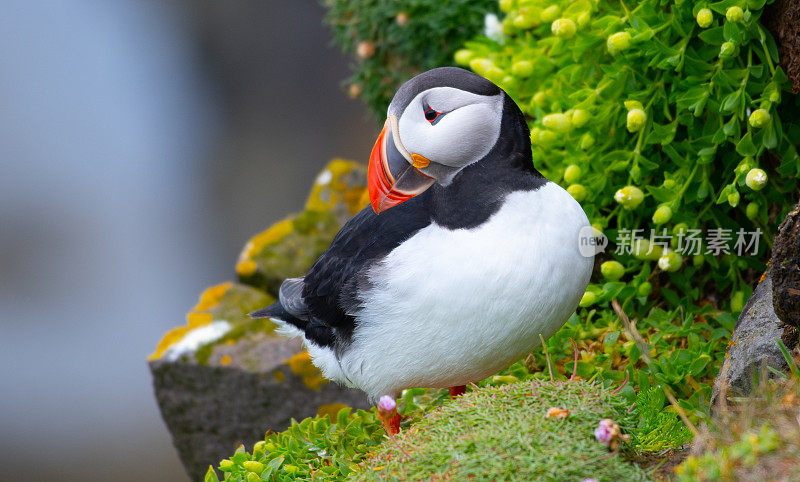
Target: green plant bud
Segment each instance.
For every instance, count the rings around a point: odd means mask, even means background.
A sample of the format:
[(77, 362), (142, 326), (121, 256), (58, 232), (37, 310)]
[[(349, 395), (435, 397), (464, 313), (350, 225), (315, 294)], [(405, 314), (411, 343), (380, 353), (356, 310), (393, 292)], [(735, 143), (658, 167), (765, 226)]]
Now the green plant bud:
[(573, 184), (579, 181), (582, 173), (580, 167), (574, 164), (571, 164), (565, 169), (564, 174), (564, 181), (568, 184)]
[(513, 375), (494, 375), (492, 378), (492, 383), (502, 385), (510, 384), (519, 381), (517, 377)]
[(533, 144), (538, 145), (542, 147), (548, 147), (555, 143), (557, 137), (555, 133), (551, 131), (544, 129), (534, 128), (531, 132), (531, 140)]
[(640, 284), (637, 289), (638, 295), (642, 297), (646, 297), (647, 296), (651, 293), (653, 288), (651, 283), (646, 281)]
[(656, 225), (660, 225), (668, 222), (672, 217), (672, 210), (668, 205), (663, 205), (658, 207), (652, 216), (652, 220)]
[(501, 69), (495, 66), (493, 66), (485, 72), (484, 77), (495, 83), (500, 83), (505, 76), (505, 72)]
[(735, 54), (736, 48), (735, 43), (728, 41), (721, 44), (719, 56), (721, 58), (727, 58), (731, 57)]
[(563, 133), (569, 131), (571, 127), (570, 121), (566, 115), (562, 113), (555, 113), (544, 116), (542, 120), (542, 124), (547, 128), (551, 130), (559, 133)]
[(577, 18), (577, 23), (579, 27), (582, 27), (587, 24), (591, 20), (591, 16), (590, 12), (586, 11), (580, 14)]
[(485, 76), (485, 73), (492, 68), (494, 68), (494, 64), (491, 60), (484, 58), (475, 58), (469, 61), (469, 65), (470, 69), (480, 75)]
[(262, 440), (262, 441), (257, 442), (254, 444), (253, 453), (254, 457), (257, 454), (263, 454), (265, 451), (266, 442)]
[(746, 207), (746, 215), (748, 219), (752, 220), (756, 220), (759, 214), (760, 208), (759, 204), (755, 202), (750, 202)]
[(545, 92), (541, 91), (539, 91), (535, 93), (533, 97), (533, 101), (536, 105), (540, 107), (544, 107), (547, 100), (547, 96)]
[(219, 464), (219, 468), (222, 469), (228, 468), (233, 466), (234, 464), (234, 462), (230, 460), (226, 459), (224, 460), (222, 460)]
[(468, 66), (475, 53), (468, 49), (461, 49), (456, 51), (454, 55), (454, 59), (457, 64), (465, 66)]
[(732, 6), (727, 9), (726, 13), (726, 17), (728, 21), (733, 22), (739, 22), (743, 21), (744, 17), (744, 12), (741, 7), (737, 6)]
[(623, 265), (617, 261), (607, 261), (601, 264), (601, 272), (603, 276), (607, 279), (611, 281), (616, 281), (620, 279), (624, 274), (625, 270)]
[(512, 71), (513, 75), (524, 78), (530, 76), (533, 72), (533, 65), (531, 61), (516, 61), (512, 66)]
[(748, 171), (746, 177), (745, 182), (748, 187), (754, 191), (758, 191), (762, 189), (766, 186), (768, 179), (766, 172), (759, 168), (755, 168)]
[(518, 82), (516, 77), (509, 75), (505, 75), (499, 83), (499, 84), (503, 89), (507, 90), (515, 88)]
[(246, 461), (242, 463), (243, 467), (249, 471), (259, 474), (263, 471), (264, 467), (265, 466), (261, 463), (256, 461)]
[(514, 25), (514, 21), (517, 16), (515, 15), (509, 15), (503, 20), (501, 24), (502, 30), (503, 35), (510, 36), (514, 35), (517, 31), (517, 29)]
[(705, 260), (705, 259), (704, 255), (700, 254), (698, 254), (693, 256), (692, 263), (693, 261), (693, 266), (698, 267), (702, 266)]
[(673, 227), (673, 231), (672, 231), (674, 235), (683, 234), (687, 232), (689, 228), (687, 224), (685, 223), (678, 223)]
[(587, 150), (591, 148), (594, 144), (595, 143), (595, 139), (591, 134), (587, 133), (581, 137), (580, 142), (580, 148), (583, 150)]
[(663, 254), (658, 260), (658, 267), (662, 270), (668, 272), (673, 272), (679, 270), (683, 262), (682, 257), (677, 253), (673, 251), (670, 251)]
[(626, 209), (631, 210), (635, 209), (643, 201), (644, 195), (641, 189), (635, 186), (625, 186), (617, 191), (615, 194), (614, 199)]
[(266, 443), (265, 448), (267, 452), (273, 452), (277, 450), (277, 446), (273, 443), (270, 442)]
[(624, 101), (624, 105), (627, 110), (638, 109), (644, 109), (643, 105), (640, 101), (632, 100), (627, 100), (629, 101)]
[(610, 53), (613, 54), (623, 51), (629, 48), (631, 44), (631, 35), (627, 32), (618, 32), (609, 36), (607, 40), (607, 48)]
[(567, 187), (567, 191), (576, 201), (581, 202), (586, 198), (587, 194), (586, 190), (584, 186), (580, 184), (573, 184)]
[(551, 5), (543, 10), (540, 17), (542, 22), (551, 22), (557, 18), (561, 11), (559, 5)]
[(501, 11), (505, 13), (509, 13), (514, 9), (515, 5), (515, 1), (513, 0), (499, 0), (499, 7)]
[(748, 123), (755, 128), (761, 128), (767, 125), (770, 121), (771, 117), (768, 111), (764, 109), (757, 109), (751, 113), (748, 119)]
[(749, 170), (753, 168), (752, 158), (748, 156), (742, 159), (735, 169), (735, 173), (738, 175), (746, 174)]
[(674, 187), (675, 185), (675, 181), (671, 179), (666, 179), (663, 183), (663, 187), (670, 189)]
[(632, 252), (635, 258), (642, 260), (657, 260), (663, 255), (663, 248), (659, 245), (652, 244), (648, 239), (639, 238), (633, 241)]
[(727, 198), (728, 202), (731, 207), (736, 207), (738, 204), (740, 200), (740, 194), (737, 190), (735, 192), (728, 194)]
[(554, 21), (551, 26), (551, 33), (556, 36), (564, 38), (570, 38), (574, 36), (577, 29), (576, 25), (573, 20), (566, 18), (562, 18)]
[(579, 128), (583, 126), (590, 120), (591, 116), (588, 111), (579, 109), (573, 111), (570, 117), (570, 121), (573, 126)]
[[(514, 17), (513, 26), (521, 30), (526, 30), (536, 26), (539, 22), (543, 20), (537, 16), (535, 11), (531, 9), (527, 8), (523, 8), (519, 10), (519, 13)], [(549, 20), (545, 20), (543, 21), (549, 22)]]
[(628, 111), (627, 116), (626, 122), (626, 126), (629, 132), (637, 132), (643, 128), (646, 122), (647, 118), (647, 114), (641, 109), (636, 108)]
[(711, 10), (707, 8), (703, 8), (698, 11), (696, 19), (698, 25), (702, 28), (707, 28), (712, 24), (713, 20), (713, 14)]
[(579, 306), (584, 308), (593, 305), (597, 300), (597, 296), (595, 293), (586, 291), (579, 302)]
[(736, 291), (731, 298), (731, 312), (741, 312), (745, 304), (744, 293), (743, 291)]

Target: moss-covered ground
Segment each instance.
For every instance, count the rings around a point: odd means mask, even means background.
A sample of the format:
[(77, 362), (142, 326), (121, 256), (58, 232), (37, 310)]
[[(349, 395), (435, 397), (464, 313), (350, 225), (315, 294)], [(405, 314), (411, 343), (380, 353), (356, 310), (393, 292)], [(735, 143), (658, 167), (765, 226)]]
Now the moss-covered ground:
[[(350, 478), (355, 479), (387, 479), (416, 480), (434, 478), (458, 480), (581, 480), (588, 478), (603, 480), (643, 480), (648, 477), (644, 471), (630, 462), (620, 453), (612, 453), (594, 437), (594, 432), (600, 420), (610, 418), (631, 430), (633, 424), (628, 401), (595, 383), (530, 380), (507, 385), (480, 389), (453, 400), (429, 414), (409, 429), (385, 443), (362, 465), (364, 469)], [(547, 417), (551, 407), (570, 410), (566, 418)]]

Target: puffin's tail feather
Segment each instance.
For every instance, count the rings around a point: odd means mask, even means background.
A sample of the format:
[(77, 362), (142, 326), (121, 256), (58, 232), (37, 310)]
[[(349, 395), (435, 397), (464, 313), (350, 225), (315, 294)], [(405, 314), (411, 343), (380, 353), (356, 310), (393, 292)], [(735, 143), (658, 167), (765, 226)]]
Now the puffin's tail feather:
[(292, 315), (285, 310), (279, 301), (265, 308), (249, 313), (249, 316), (254, 319), (268, 319), (278, 325), (276, 332), (289, 337), (295, 337), (304, 335), (304, 332), (307, 322), (297, 318)]

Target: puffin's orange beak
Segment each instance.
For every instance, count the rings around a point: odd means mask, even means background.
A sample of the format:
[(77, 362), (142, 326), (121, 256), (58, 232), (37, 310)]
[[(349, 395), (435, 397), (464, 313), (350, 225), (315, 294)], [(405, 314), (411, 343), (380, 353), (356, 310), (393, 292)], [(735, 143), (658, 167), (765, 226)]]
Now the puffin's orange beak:
[(435, 179), (424, 174), (418, 170), (412, 162), (420, 167), (425, 167), (431, 162), (416, 153), (409, 156), (414, 160), (409, 160), (401, 153), (400, 149), (405, 149), (396, 145), (395, 140), (397, 121), (394, 116), (390, 116), (379, 135), (371, 153), (368, 169), (368, 188), (371, 205), (377, 214), (401, 203), (425, 191), (434, 183)]

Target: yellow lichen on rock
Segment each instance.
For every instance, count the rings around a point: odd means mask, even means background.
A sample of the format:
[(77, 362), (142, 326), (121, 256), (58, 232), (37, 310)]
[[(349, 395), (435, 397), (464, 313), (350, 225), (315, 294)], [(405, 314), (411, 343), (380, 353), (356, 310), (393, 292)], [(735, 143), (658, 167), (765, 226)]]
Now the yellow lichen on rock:
[(333, 209), (341, 202), (345, 203), (351, 216), (355, 214), (366, 205), (361, 202), (362, 194), (366, 189), (364, 181), (364, 167), (357, 163), (341, 159), (333, 159), (317, 177), (305, 206), (306, 210), (321, 211), (328, 211)]
[(245, 276), (249, 276), (255, 273), (257, 269), (257, 263), (251, 259), (244, 259), (246, 260), (239, 261), (236, 266), (236, 271), (238, 275)]
[(219, 304), (226, 292), (234, 284), (229, 281), (208, 288), (200, 295), (198, 304), (193, 307), (192, 311), (202, 311), (213, 307)]
[[(239, 257), (239, 261), (237, 265), (237, 272), (239, 271), (238, 267), (243, 263), (249, 261), (267, 245), (277, 243), (293, 231), (293, 217), (288, 217), (271, 226), (267, 229), (256, 235), (247, 242)], [(255, 267), (254, 261), (252, 266)]]
[(367, 178), (365, 166), (351, 161), (334, 159), (318, 174), (312, 187), (303, 211), (290, 215), (252, 238), (244, 247), (239, 256), (236, 267), (240, 281), (264, 290), (273, 295), (277, 295), (280, 284), (284, 279), (303, 275), (328, 246), (335, 235), (347, 221), (367, 204)]
[(308, 387), (317, 390), (327, 381), (322, 375), (318, 368), (313, 365), (310, 354), (305, 350), (299, 352), (286, 361), (287, 364), (295, 375), (302, 377), (304, 384)]
[(182, 339), (191, 328), (190, 326), (186, 325), (174, 328), (165, 334), (157, 345), (156, 349), (152, 354), (148, 356), (147, 360), (150, 361), (160, 358), (167, 349), (172, 345)]
[(210, 324), (216, 319), (223, 320), (235, 325), (251, 321), (246, 313), (270, 303), (274, 300), (266, 294), (248, 286), (233, 283), (229, 281), (208, 288), (201, 293), (197, 304), (186, 314), (186, 324), (172, 329), (159, 342), (155, 351), (148, 358), (148, 362), (162, 357), (169, 348), (180, 341), (191, 331)]

